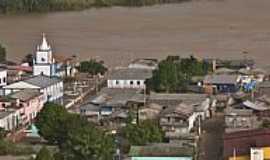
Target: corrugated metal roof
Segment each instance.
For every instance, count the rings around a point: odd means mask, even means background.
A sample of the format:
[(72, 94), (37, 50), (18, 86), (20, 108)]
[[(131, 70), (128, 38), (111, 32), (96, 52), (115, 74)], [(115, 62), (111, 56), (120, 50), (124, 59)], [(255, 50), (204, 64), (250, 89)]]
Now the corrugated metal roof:
[(23, 81), (33, 85), (37, 86), (41, 88), (45, 88), (52, 85), (56, 84), (62, 81), (62, 80), (56, 77), (50, 77), (42, 75), (38, 75), (40, 76), (36, 76), (32, 78), (25, 80)]
[(10, 95), (10, 97), (15, 99), (19, 99), (23, 101), (27, 101), (31, 99), (41, 95), (41, 94), (38, 90), (32, 89), (24, 89), (26, 90), (22, 90), (14, 93)]
[(109, 75), (108, 78), (110, 80), (143, 80), (148, 79), (152, 77), (152, 70), (146, 69), (129, 68), (122, 68), (120, 69), (113, 70)]
[(143, 96), (140, 92), (140, 90), (132, 89), (121, 89), (103, 88), (98, 95), (91, 100), (91, 103), (98, 104), (116, 105), (124, 105), (129, 101), (143, 102)]
[(222, 74), (220, 75), (209, 75), (205, 76), (204, 81), (205, 84), (236, 84), (238, 82), (239, 78), (239, 76), (237, 75), (230, 75)]
[(167, 144), (161, 145), (163, 144), (156, 144), (158, 145), (142, 146), (131, 146), (129, 156), (136, 157), (192, 157), (194, 152), (192, 148), (183, 147), (179, 146), (171, 145), (172, 144)]

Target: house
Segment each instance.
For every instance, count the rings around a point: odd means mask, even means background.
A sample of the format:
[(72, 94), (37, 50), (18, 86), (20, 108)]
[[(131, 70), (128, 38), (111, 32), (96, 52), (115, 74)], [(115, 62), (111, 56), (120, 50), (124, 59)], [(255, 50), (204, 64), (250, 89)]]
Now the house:
[(107, 84), (108, 88), (126, 88), (141, 89), (145, 89), (146, 86), (145, 85), (146, 80), (152, 77), (152, 70), (147, 69), (129, 68), (118, 68), (120, 69), (113, 70), (108, 76)]
[(121, 111), (116, 111), (112, 113), (112, 114), (107, 117), (103, 119), (102, 120), (102, 124), (107, 128), (105, 129), (109, 129), (113, 132), (111, 133), (117, 133), (117, 131), (123, 127), (125, 127), (127, 123), (128, 117), (129, 119), (129, 115), (128, 111), (123, 111), (119, 110)]
[[(0, 68), (0, 88), (3, 88), (2, 87), (7, 85), (7, 70), (4, 68)], [(4, 94), (3, 90), (0, 89), (0, 95), (4, 95)]]
[(52, 48), (47, 41), (45, 34), (42, 35), (42, 40), (41, 44), (37, 46), (37, 49), (33, 59), (33, 74), (34, 76), (41, 75), (45, 75), (50, 77), (54, 76), (63, 77), (70, 76), (74, 76), (75, 71), (76, 71), (74, 66), (69, 62), (71, 62), (71, 58), (66, 59), (62, 59), (60, 60), (55, 58), (57, 57), (53, 55)]
[(2, 87), (6, 85), (7, 85), (7, 70), (3, 68), (0, 68), (0, 87)]
[(36, 89), (40, 91), (40, 93), (44, 94), (44, 102), (50, 101), (49, 102), (60, 100), (63, 96), (63, 81), (60, 79), (56, 77), (50, 77), (43, 75), (39, 75), (27, 79), (25, 80), (12, 83), (4, 87), (3, 88), (5, 96), (15, 92), (26, 89)]
[(262, 82), (257, 85), (257, 89), (260, 95), (269, 95), (270, 97), (270, 81), (269, 80), (267, 81)]
[(238, 156), (238, 155), (230, 157), (229, 156), (229, 160), (266, 160), (270, 159), (270, 147), (253, 147), (251, 148), (250, 149), (250, 153), (246, 155), (242, 155)]
[[(90, 98), (89, 102), (84, 105), (81, 106), (80, 110), (80, 114), (85, 117), (90, 121), (98, 123), (105, 119), (112, 118), (114, 117), (115, 119), (124, 117), (121, 117), (125, 112), (133, 109), (136, 109), (144, 104), (144, 97), (142, 93), (141, 95), (141, 90), (131, 89), (120, 89), (104, 88), (95, 96)], [(119, 117), (115, 115), (119, 113), (120, 117)]]
[(152, 103), (151, 104), (147, 104), (146, 106), (139, 109), (139, 119), (141, 120), (154, 119), (158, 119), (159, 117), (160, 112), (164, 109), (164, 107), (158, 104)]
[(101, 90), (99, 94), (90, 101), (90, 103), (100, 106), (101, 110), (101, 114), (105, 116), (106, 115), (108, 115), (115, 111), (120, 110), (129, 110), (131, 106), (132, 105), (136, 105), (133, 107), (136, 107), (144, 104), (144, 96), (145, 95), (141, 94), (141, 90), (129, 89), (119, 89), (105, 88)]
[(128, 66), (128, 68), (142, 69), (146, 69), (153, 70), (157, 69), (158, 65), (158, 60), (156, 59), (135, 59), (135, 60), (131, 62)]
[(24, 125), (33, 122), (39, 112), (40, 112), (44, 105), (44, 99), (45, 99), (43, 94), (39, 92), (39, 90), (26, 89), (10, 94), (12, 95), (9, 95), (10, 98), (15, 100), (14, 108), (19, 110), (21, 119), (22, 120), (24, 121), (20, 122)]
[(260, 123), (259, 122), (256, 115), (254, 115), (252, 110), (248, 109), (237, 109), (230, 107), (225, 110), (225, 116), (226, 132), (231, 132), (243, 130), (247, 130), (254, 129), (258, 127)]
[(233, 93), (238, 91), (240, 87), (240, 77), (237, 75), (233, 75), (222, 74), (218, 75), (209, 75), (205, 76), (204, 80), (203, 81), (204, 86), (206, 93), (211, 93), (209, 94), (216, 93)]
[(101, 110), (99, 106), (98, 105), (90, 104), (92, 103), (88, 103), (83, 105), (80, 107), (80, 115), (86, 118), (87, 120), (92, 122), (98, 124), (101, 117)]
[[(22, 90), (11, 94), (7, 97), (2, 97), (0, 100), (0, 112), (9, 112), (13, 114), (16, 114), (16, 126), (20, 125), (24, 126), (33, 122), (39, 112), (40, 112), (44, 105), (44, 101), (43, 94), (42, 94), (37, 90), (27, 89), (29, 90)], [(12, 129), (14, 129), (15, 125), (13, 125)], [(9, 127), (5, 127), (9, 129), (11, 128)], [(9, 117), (5, 117), (3, 118), (7, 118)]]
[(131, 157), (131, 160), (193, 160), (194, 154), (194, 149), (191, 147), (181, 146), (172, 144), (164, 143), (158, 143), (156, 144), (151, 144), (144, 146), (131, 146), (129, 154), (129, 157)]
[(161, 112), (160, 117), (159, 123), (162, 129), (165, 133), (165, 137), (171, 139), (177, 139), (183, 137), (187, 137), (191, 136), (191, 129), (195, 126), (195, 122), (199, 116), (194, 112), (194, 108), (191, 106), (182, 103), (176, 106), (172, 106), (168, 107)]
[(0, 111), (0, 127), (6, 130), (7, 131), (11, 131), (15, 129), (19, 126), (19, 117), (20, 115), (18, 111), (14, 110), (8, 110), (4, 111)]
[(242, 131), (226, 133), (223, 136), (223, 156), (224, 160), (227, 160), (234, 155), (241, 156), (249, 155), (250, 153), (250, 148), (257, 147), (255, 148), (268, 147), (270, 146), (270, 129), (264, 129), (262, 128), (260, 129), (246, 130)]
[(151, 92), (149, 96), (147, 98), (147, 104), (155, 103), (156, 104), (160, 105), (164, 108), (166, 108), (170, 106), (176, 106), (180, 104), (180, 103), (184, 103), (185, 104), (193, 107), (195, 112), (200, 115), (202, 119), (209, 118), (211, 115), (210, 111), (211, 103), (212, 103), (210, 98), (207, 94), (203, 94), (185, 93), (175, 94), (157, 93)]

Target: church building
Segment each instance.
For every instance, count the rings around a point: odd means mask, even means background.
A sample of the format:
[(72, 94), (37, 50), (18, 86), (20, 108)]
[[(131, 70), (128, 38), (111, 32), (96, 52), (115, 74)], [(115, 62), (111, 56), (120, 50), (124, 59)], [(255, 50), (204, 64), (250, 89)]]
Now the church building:
[(34, 76), (41, 75), (45, 75), (51, 77), (55, 76), (58, 77), (74, 76), (74, 75), (76, 71), (75, 66), (70, 62), (74, 59), (70, 58), (67, 58), (59, 60), (57, 60), (55, 55), (53, 55), (52, 49), (47, 40), (45, 34), (42, 35), (42, 40), (41, 44), (37, 46), (37, 49), (33, 59), (33, 74)]

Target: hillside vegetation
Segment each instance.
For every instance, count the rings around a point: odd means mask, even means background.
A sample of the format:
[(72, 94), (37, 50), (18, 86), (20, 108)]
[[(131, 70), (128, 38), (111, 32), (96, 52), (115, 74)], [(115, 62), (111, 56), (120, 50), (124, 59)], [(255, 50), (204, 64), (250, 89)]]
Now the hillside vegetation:
[(89, 8), (94, 7), (118, 6), (141, 6), (158, 4), (167, 3), (175, 3), (179, 2), (188, 1), (189, 0), (0, 0), (0, 11), (3, 13), (19, 13), (40, 12), (53, 11), (74, 10), (80, 10)]

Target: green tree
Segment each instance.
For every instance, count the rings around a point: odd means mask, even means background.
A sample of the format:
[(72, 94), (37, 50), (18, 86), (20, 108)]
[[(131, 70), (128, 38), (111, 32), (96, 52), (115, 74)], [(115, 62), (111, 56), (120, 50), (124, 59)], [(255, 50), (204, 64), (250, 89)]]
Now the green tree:
[(164, 134), (162, 130), (156, 122), (149, 120), (144, 120), (146, 121), (142, 121), (139, 125), (133, 124), (129, 124), (125, 127), (124, 127), (122, 132), (124, 137), (128, 140), (131, 145), (144, 145), (148, 143), (162, 142), (164, 137)]
[(2, 63), (6, 61), (6, 51), (5, 47), (3, 47), (0, 43), (0, 63)]
[(82, 61), (80, 64), (79, 68), (78, 68), (80, 72), (88, 73), (92, 75), (96, 75), (100, 73), (100, 74), (104, 74), (107, 70), (107, 69), (102, 63), (98, 62), (97, 61), (92, 59), (93, 60), (86, 61)]
[(49, 150), (44, 146), (45, 147), (42, 147), (40, 151), (38, 153), (36, 158), (34, 159), (37, 160), (54, 160), (54, 159)]
[(153, 75), (151, 79), (147, 81), (148, 86), (153, 90), (159, 92), (175, 92), (184, 91), (189, 83), (190, 83), (191, 79), (192, 76), (196, 76), (203, 75), (207, 74), (210, 67), (209, 66), (206, 62), (197, 60), (197, 59), (192, 56), (188, 58), (182, 58), (182, 59), (178, 56), (168, 56), (166, 60), (161, 61), (158, 66), (158, 69), (153, 71)]
[(91, 159), (96, 160), (110, 160), (115, 150), (114, 147), (114, 142), (112, 137), (103, 133), (103, 132), (97, 129), (94, 125), (90, 124), (88, 125), (81, 126), (74, 130), (70, 132), (69, 132), (67, 140), (65, 144), (63, 145), (62, 150), (64, 154), (66, 159), (74, 159), (87, 160)]
[(60, 149), (60, 153), (55, 156), (58, 159), (77, 160), (75, 159), (86, 160), (92, 159), (99, 160), (106, 160), (111, 158), (114, 151), (114, 142), (112, 137), (106, 134), (84, 118), (79, 115), (68, 113), (64, 107), (55, 104), (47, 103), (44, 108), (38, 115), (37, 120), (37, 126), (42, 136), (51, 143), (58, 145)]
[(28, 54), (23, 58), (22, 62), (25, 63), (27, 63), (31, 66), (33, 66), (33, 55), (32, 54)]
[(61, 144), (63, 140), (63, 137), (65, 132), (63, 128), (63, 124), (68, 114), (65, 108), (62, 106), (55, 104), (51, 103), (47, 103), (42, 110), (37, 116), (37, 120), (36, 124), (39, 129), (39, 131), (40, 135), (44, 137), (48, 142), (53, 144), (56, 143)]
[(7, 131), (5, 129), (0, 127), (0, 140), (4, 139), (6, 137)]

